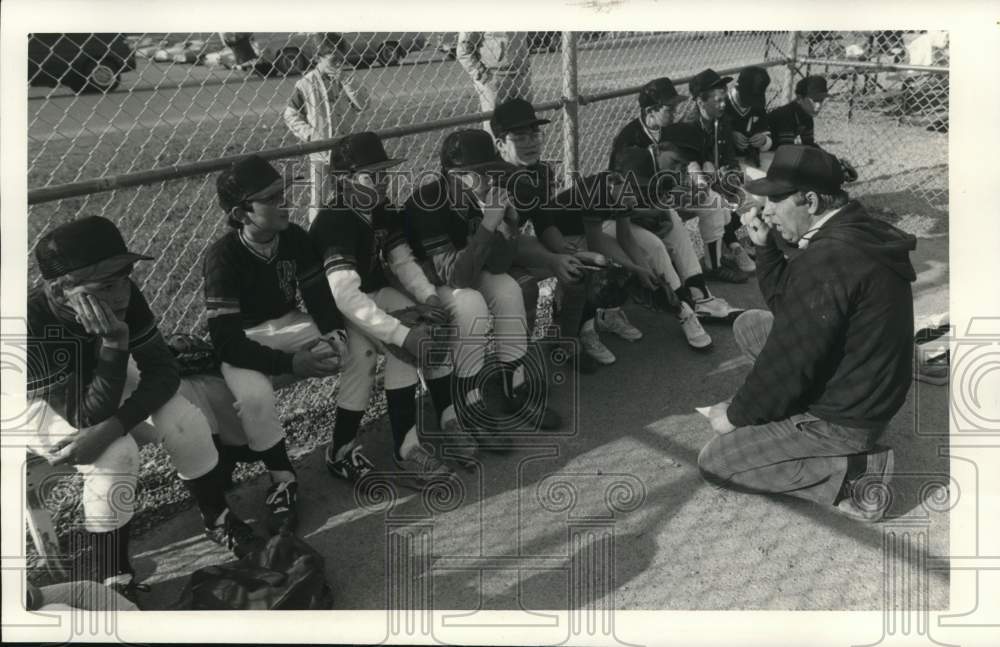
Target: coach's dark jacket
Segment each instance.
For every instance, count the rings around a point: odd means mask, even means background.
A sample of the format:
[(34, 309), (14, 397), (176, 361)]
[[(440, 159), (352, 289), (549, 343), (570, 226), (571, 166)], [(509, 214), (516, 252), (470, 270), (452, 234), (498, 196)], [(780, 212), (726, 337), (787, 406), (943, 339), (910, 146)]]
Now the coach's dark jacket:
[(727, 417), (737, 427), (780, 420), (806, 411), (826, 421), (848, 427), (871, 430), (883, 428), (903, 404), (912, 379), (913, 299), (911, 285), (916, 276), (908, 255), (916, 246), (915, 238), (886, 223), (873, 219), (853, 200), (817, 230), (805, 249), (791, 248), (786, 258), (776, 231), (772, 230), (766, 245), (757, 247), (757, 272), (760, 289), (775, 317), (773, 327), (751, 373), (732, 401)]

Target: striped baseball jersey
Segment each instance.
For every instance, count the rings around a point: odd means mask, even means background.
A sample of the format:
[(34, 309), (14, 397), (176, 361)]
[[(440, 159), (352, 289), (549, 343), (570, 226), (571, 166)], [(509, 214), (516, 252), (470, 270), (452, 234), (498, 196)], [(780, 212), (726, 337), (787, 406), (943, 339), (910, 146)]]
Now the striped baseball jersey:
[[(129, 326), (129, 351), (106, 348), (99, 336), (88, 334), (76, 320), (70, 309), (57, 313), (41, 286), (29, 292), (27, 307), (27, 393), (29, 397), (41, 397), (70, 424), (78, 428), (89, 427), (116, 415), (126, 432), (159, 409), (175, 394), (180, 382), (178, 368), (173, 355), (157, 328), (155, 317), (138, 287), (132, 282), (128, 307), (124, 320)], [(121, 401), (126, 380), (129, 357), (134, 359), (140, 372), (139, 384), (126, 401)]]
[(301, 293), (306, 308), (322, 334), (343, 327), (343, 321), (323, 280), (322, 266), (307, 233), (293, 222), (285, 231), (278, 233), (276, 247), (269, 257), (265, 256), (247, 240), (242, 230), (231, 230), (208, 249), (204, 264), (205, 299), (209, 330), (213, 343), (223, 362), (271, 375), (292, 373), (292, 354), (269, 348), (247, 338), (244, 329), (281, 317), (297, 308), (297, 292)]

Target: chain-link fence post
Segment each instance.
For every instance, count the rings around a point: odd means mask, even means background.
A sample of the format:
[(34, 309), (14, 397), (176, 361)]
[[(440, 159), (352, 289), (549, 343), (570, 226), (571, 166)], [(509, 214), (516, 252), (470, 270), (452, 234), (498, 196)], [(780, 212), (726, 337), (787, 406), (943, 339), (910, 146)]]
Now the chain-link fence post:
[(577, 37), (576, 32), (566, 30), (563, 34), (562, 63), (563, 93), (563, 136), (565, 185), (569, 186), (575, 176), (579, 171), (578, 154), (579, 150), (578, 99)]
[(790, 59), (788, 66), (788, 73), (786, 78), (785, 97), (785, 102), (789, 103), (794, 100), (794, 91), (795, 83), (796, 65), (798, 58), (798, 50), (801, 32), (792, 30), (789, 34), (788, 50)]

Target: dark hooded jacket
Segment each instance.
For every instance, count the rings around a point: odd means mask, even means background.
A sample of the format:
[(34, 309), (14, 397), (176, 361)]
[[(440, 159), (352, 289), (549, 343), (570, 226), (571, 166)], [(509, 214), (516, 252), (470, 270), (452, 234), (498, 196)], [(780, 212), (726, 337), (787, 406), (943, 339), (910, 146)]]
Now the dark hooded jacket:
[(727, 414), (733, 425), (743, 426), (785, 419), (793, 414), (806, 412), (837, 425), (871, 431), (883, 428), (904, 403), (912, 379), (913, 299), (911, 285), (916, 276), (908, 255), (917, 245), (914, 237), (886, 223), (871, 218), (857, 202), (851, 201), (814, 233), (806, 249), (790, 248), (773, 229), (766, 245), (757, 247), (757, 272), (760, 289), (775, 317), (773, 327), (751, 372), (733, 400)]

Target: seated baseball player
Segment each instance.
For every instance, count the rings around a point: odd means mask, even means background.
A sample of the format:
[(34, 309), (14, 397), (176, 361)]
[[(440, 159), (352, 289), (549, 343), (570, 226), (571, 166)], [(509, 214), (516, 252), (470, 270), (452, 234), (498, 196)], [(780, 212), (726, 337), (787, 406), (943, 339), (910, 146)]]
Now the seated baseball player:
[(887, 485), (893, 472), (893, 450), (877, 444), (890, 421), (904, 403), (912, 378), (914, 269), (908, 256), (917, 244), (914, 237), (871, 217), (841, 189), (845, 176), (839, 160), (814, 146), (789, 145), (779, 148), (765, 178), (746, 183), (746, 191), (767, 197), (762, 219), (754, 208), (743, 217), (757, 250), (759, 287), (771, 311), (751, 309), (734, 322), (734, 335), (742, 350), (754, 361), (753, 368), (732, 400), (712, 406), (709, 415), (712, 428), (719, 434), (702, 449), (697, 463), (708, 480), (755, 493), (784, 493), (829, 506), (860, 521), (876, 521), (882, 517), (890, 497), (870, 496)]
[[(542, 402), (530, 411), (521, 386), (527, 386), (523, 364), (529, 348), (529, 327), (522, 288), (510, 274), (520, 236), (518, 214), (512, 209), (502, 176), (512, 168), (499, 158), (489, 134), (480, 130), (465, 129), (451, 133), (444, 139), (441, 149), (441, 173), (415, 189), (404, 205), (402, 228), (414, 253), (433, 282), (456, 292), (474, 290), (480, 293), (493, 319), (493, 331), (503, 387), (503, 407), (505, 415), (520, 412), (543, 428), (553, 428), (559, 425), (558, 416)], [(483, 378), (479, 375), (485, 361), (486, 343), (482, 327), (473, 334), (465, 333), (465, 358), (459, 358), (458, 382), (461, 407), (470, 409), (464, 416), (482, 421), (477, 427), (491, 442), (504, 440), (497, 416), (491, 414), (482, 398)]]
[[(339, 371), (346, 350), (342, 319), (322, 280), (322, 267), (305, 230), (289, 221), (289, 206), (284, 200), (284, 179), (271, 164), (257, 156), (248, 156), (222, 172), (217, 179), (217, 198), (231, 229), (207, 250), (203, 268), (208, 327), (212, 343), (221, 361), (221, 374), (235, 397), (242, 426), (248, 437), (249, 448), (267, 468), (272, 482), (265, 499), (270, 531), (293, 530), (297, 522), (297, 477), (287, 452), (283, 429), (275, 406), (274, 379), (292, 380), (333, 375)], [(298, 309), (296, 293), (301, 292), (308, 314)]]
[(83, 517), (94, 571), (83, 576), (115, 587), (133, 601), (139, 589), (129, 557), (129, 529), (134, 510), (139, 460), (138, 445), (162, 442), (179, 476), (199, 506), (208, 536), (241, 556), (258, 541), (250, 527), (232, 513), (225, 499), (219, 458), (206, 417), (177, 387), (182, 384), (175, 359), (159, 331), (149, 305), (130, 276), (134, 262), (152, 257), (129, 252), (117, 227), (107, 219), (91, 215), (57, 227), (42, 237), (34, 251), (44, 282), (29, 292), (27, 308), (27, 389), (31, 410), (30, 419), (39, 423), (28, 443), (29, 449), (54, 464), (71, 464), (83, 478)]
[(797, 144), (819, 147), (815, 140), (814, 119), (820, 114), (823, 105), (829, 95), (826, 79), (822, 76), (814, 75), (802, 78), (795, 85), (795, 99), (789, 103), (770, 111), (767, 115), (768, 124), (771, 132), (772, 144), (769, 150), (774, 151), (782, 145)]
[[(527, 291), (525, 301), (529, 325), (533, 324), (536, 305), (538, 280), (554, 277), (558, 280), (558, 288), (563, 296), (561, 306), (574, 312), (584, 307), (584, 286), (581, 280), (582, 261), (571, 253), (552, 251), (537, 238), (537, 233), (543, 231), (551, 224), (544, 206), (549, 204), (557, 191), (555, 172), (548, 164), (540, 161), (545, 132), (540, 128), (551, 121), (538, 118), (531, 103), (521, 98), (512, 98), (495, 107), (491, 123), (495, 146), (502, 159), (513, 166), (515, 170), (507, 183), (508, 193), (519, 219), (518, 227), (522, 235), (518, 236), (512, 272), (522, 285), (533, 285), (536, 289)], [(614, 355), (604, 346), (601, 356), (593, 358), (598, 362), (609, 363), (614, 361)], [(572, 337), (578, 334), (574, 326), (565, 326), (562, 334)], [(529, 222), (534, 230), (533, 236), (527, 228)], [(628, 326), (623, 314), (620, 320)]]
[(675, 122), (677, 107), (685, 101), (685, 96), (679, 95), (671, 79), (664, 77), (647, 82), (638, 93), (639, 116), (627, 123), (619, 132), (613, 140), (609, 162), (609, 168), (613, 169), (614, 159), (626, 147), (638, 147), (643, 148), (662, 142), (662, 130)]
[(721, 77), (713, 70), (709, 68), (694, 76), (689, 83), (689, 91), (697, 106), (689, 122), (697, 126), (701, 135), (701, 148), (698, 159), (689, 163), (689, 171), (702, 174), (710, 186), (711, 204), (694, 209), (699, 219), (699, 227), (705, 247), (706, 277), (713, 280), (743, 284), (756, 269), (753, 260), (738, 241), (736, 232), (740, 227), (739, 217), (730, 209), (726, 184), (718, 178), (739, 176), (741, 169), (736, 154), (733, 129), (725, 115), (727, 88), (733, 77)]
[(760, 152), (770, 150), (773, 143), (770, 133), (766, 111), (766, 92), (771, 80), (766, 69), (756, 66), (748, 66), (741, 71), (734, 86), (728, 88), (723, 117), (731, 128), (736, 158), (744, 168), (748, 166), (757, 169), (761, 167)]
[[(403, 159), (389, 158), (377, 134), (364, 131), (339, 140), (331, 152), (330, 167), (335, 187), (334, 198), (318, 213), (309, 234), (322, 261), (328, 287), (346, 321), (349, 354), (342, 377), (332, 442), (327, 454), (327, 466), (334, 476), (354, 481), (369, 470), (372, 462), (362, 454), (356, 436), (373, 387), (378, 353), (385, 353), (385, 391), (394, 447), (393, 458), (405, 478), (418, 487), (453, 474), (453, 468), (436, 457), (432, 446), (422, 443), (417, 425), (416, 392), (418, 366), (424, 371), (430, 396), (449, 444), (465, 450), (463, 458), (470, 458), (476, 445), (458, 421), (451, 397), (452, 367), (428, 361), (435, 347), (430, 323), (446, 324), (455, 311), (460, 325), (472, 326), (471, 321), (486, 315), (481, 299), (470, 293), (450, 299), (450, 308), (427, 280), (402, 237), (392, 229), (395, 218), (388, 207), (386, 170), (400, 164)], [(426, 322), (408, 326), (392, 313), (413, 306), (426, 315)], [(391, 285), (396, 281), (412, 293), (413, 298)], [(391, 275), (383, 271), (383, 261), (393, 269)]]

